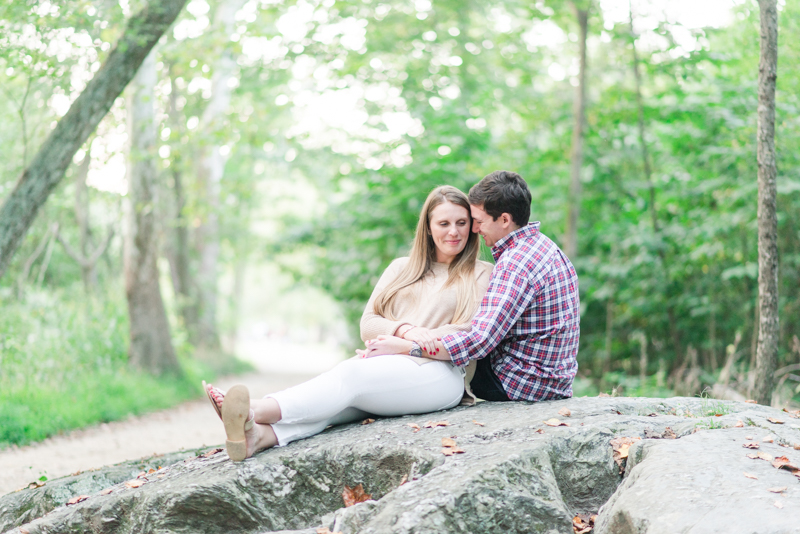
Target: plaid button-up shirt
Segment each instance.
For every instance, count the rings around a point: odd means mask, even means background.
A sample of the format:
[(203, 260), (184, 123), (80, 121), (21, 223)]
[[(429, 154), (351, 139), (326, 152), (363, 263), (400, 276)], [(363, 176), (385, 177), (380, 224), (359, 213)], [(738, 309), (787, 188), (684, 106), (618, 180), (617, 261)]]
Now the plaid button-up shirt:
[(492, 366), (510, 399), (535, 401), (572, 396), (572, 384), (577, 371), (580, 313), (577, 275), (570, 261), (554, 242), (539, 231), (540, 223), (534, 222), (513, 232), (496, 243), (491, 250), (496, 262), (487, 291), (473, 320), (471, 330), (446, 335), (441, 340), (457, 366), (463, 367), (471, 360), (490, 357)]

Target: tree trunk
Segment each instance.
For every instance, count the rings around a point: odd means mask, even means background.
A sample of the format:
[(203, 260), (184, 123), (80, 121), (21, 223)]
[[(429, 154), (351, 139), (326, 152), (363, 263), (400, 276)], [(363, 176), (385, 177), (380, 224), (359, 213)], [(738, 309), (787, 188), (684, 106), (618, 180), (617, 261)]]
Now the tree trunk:
[(777, 168), (775, 150), (775, 98), (777, 71), (778, 24), (777, 0), (759, 0), (760, 14), (760, 54), (758, 90), (757, 152), (758, 174), (758, 246), (759, 268), (758, 278), (760, 319), (757, 352), (757, 371), (754, 397), (757, 402), (767, 405), (771, 404), (777, 356), (779, 329), (778, 304), (778, 263), (776, 197)]
[(125, 206), (127, 225), (124, 243), (124, 271), (130, 321), (130, 336), (129, 359), (131, 366), (156, 374), (181, 371), (172, 346), (169, 327), (160, 290), (158, 266), (158, 245), (156, 225), (157, 187), (157, 172), (155, 162), (156, 131), (153, 89), (156, 83), (155, 57), (152, 53), (145, 60), (134, 81), (134, 88), (128, 102), (128, 119), (129, 153), (127, 171), (129, 190)]
[[(190, 343), (197, 345), (198, 339), (198, 307), (196, 291), (196, 284), (193, 279), (190, 264), (189, 227), (185, 211), (186, 207), (186, 195), (183, 182), (184, 178), (183, 171), (184, 160), (180, 151), (174, 151), (170, 167), (173, 180), (172, 194), (173, 198), (169, 245), (166, 250), (166, 255), (170, 264), (171, 277), (179, 311), (181, 315)], [(168, 114), (170, 118), (170, 126), (176, 133), (178, 138), (182, 137), (183, 127), (185, 119), (178, 110), (178, 89), (174, 80), (174, 76), (170, 72), (171, 86)]]
[(115, 100), (133, 77), (144, 59), (161, 36), (177, 17), (186, 0), (152, 0), (145, 8), (130, 19), (125, 32), (100, 69), (44, 142), (29, 165), (23, 172), (14, 189), (0, 209), (0, 277), (4, 274), (15, 252), (44, 202), (62, 178), (73, 157), (109, 110)]
[(566, 242), (566, 254), (574, 262), (577, 257), (578, 247), (578, 230), (581, 196), (581, 173), (583, 161), (583, 146), (585, 122), (586, 80), (586, 67), (587, 61), (586, 48), (588, 28), (588, 9), (580, 9), (574, 0), (571, 4), (579, 24), (580, 33), (579, 38), (579, 65), (578, 85), (575, 92), (573, 107), (573, 118), (574, 122), (572, 139), (571, 162), (571, 173), (569, 207)]
[[(208, 211), (204, 222), (197, 231), (200, 247), (200, 263), (198, 272), (199, 298), (199, 315), (198, 348), (201, 356), (212, 356), (220, 351), (221, 346), (217, 324), (218, 274), (218, 265), (220, 244), (219, 229), (220, 188), (226, 162), (228, 156), (222, 154), (220, 144), (213, 143), (206, 147), (200, 159), (198, 173), (205, 195), (205, 204)], [(215, 132), (221, 128), (231, 101), (232, 90), (228, 83), (231, 78), (236, 72), (236, 62), (231, 48), (225, 48), (219, 57), (213, 71), (211, 99), (203, 114), (201, 123), (205, 131), (216, 140)], [(215, 16), (215, 28), (227, 38), (234, 30), (236, 13), (245, 2), (241, 0), (229, 0), (220, 4)]]

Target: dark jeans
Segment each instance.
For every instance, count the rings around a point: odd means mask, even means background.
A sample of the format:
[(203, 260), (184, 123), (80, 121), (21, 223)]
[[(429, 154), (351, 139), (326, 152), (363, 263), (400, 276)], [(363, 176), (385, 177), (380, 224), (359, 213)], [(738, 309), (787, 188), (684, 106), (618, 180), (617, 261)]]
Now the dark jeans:
[(470, 385), (473, 392), (478, 398), (489, 401), (510, 401), (500, 381), (494, 372), (491, 365), (491, 357), (486, 357), (478, 361), (475, 373)]

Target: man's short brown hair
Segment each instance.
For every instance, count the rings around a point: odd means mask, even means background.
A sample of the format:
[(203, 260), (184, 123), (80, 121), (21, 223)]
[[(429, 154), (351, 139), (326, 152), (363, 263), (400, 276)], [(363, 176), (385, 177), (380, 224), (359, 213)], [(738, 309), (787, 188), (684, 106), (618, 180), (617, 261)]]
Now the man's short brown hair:
[(514, 223), (520, 227), (527, 226), (530, 217), (531, 195), (527, 184), (519, 174), (513, 172), (500, 170), (490, 173), (469, 190), (469, 204), (480, 207), (495, 220), (504, 213), (510, 214)]

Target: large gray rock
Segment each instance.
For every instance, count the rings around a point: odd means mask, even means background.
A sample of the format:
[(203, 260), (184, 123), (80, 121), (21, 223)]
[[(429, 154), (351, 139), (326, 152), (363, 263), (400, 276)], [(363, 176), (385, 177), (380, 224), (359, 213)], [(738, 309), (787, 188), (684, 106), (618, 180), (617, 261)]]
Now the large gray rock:
[[(31, 507), (24, 508), (47, 488), (28, 490), (0, 498), (0, 516), (13, 533), (96, 532), (176, 533), (233, 532), (257, 534), (276, 531), (312, 534), (321, 526), (346, 534), (355, 533), (512, 532), (571, 533), (574, 515), (600, 513), (595, 533), (717, 532), (788, 532), (800, 509), (800, 479), (766, 461), (749, 459), (746, 455), (757, 451), (741, 447), (748, 435), (758, 441), (769, 433), (777, 435), (774, 444), (761, 444), (759, 450), (778, 457), (782, 453), (799, 466), (800, 421), (772, 409), (751, 404), (690, 399), (581, 398), (547, 403), (490, 403), (433, 414), (383, 419), (371, 424), (341, 426), (283, 448), (272, 449), (242, 463), (230, 463), (225, 453), (187, 458), (140, 479), (148, 481), (137, 489), (115, 482), (94, 484), (85, 501), (69, 506), (53, 501), (52, 510), (36, 509), (45, 516), (34, 520)], [(615, 464), (611, 440), (618, 437), (644, 438), (630, 449), (629, 465)], [(360, 484), (374, 499), (344, 508), (342, 488)], [(464, 453), (445, 457), (441, 438), (453, 438)], [(430, 420), (449, 422), (449, 426), (415, 429)], [(551, 427), (543, 422), (554, 417), (571, 426)], [(664, 434), (668, 426), (679, 439), (650, 439)], [(785, 496), (768, 492), (767, 488), (786, 486)], [(768, 416), (785, 420), (783, 425), (768, 423)], [(557, 414), (564, 407), (571, 409), (571, 417)], [(759, 476), (757, 481), (744, 476), (744, 471)], [(57, 482), (68, 488), (68, 478)]]

